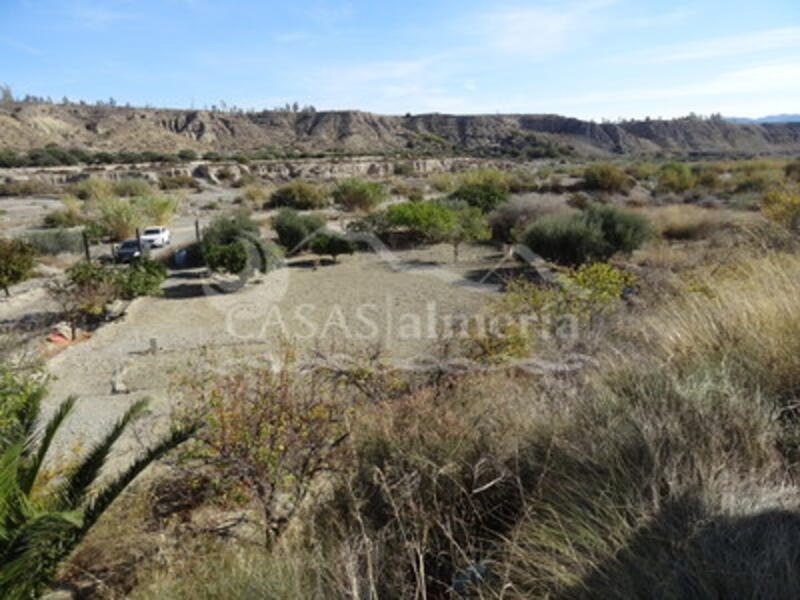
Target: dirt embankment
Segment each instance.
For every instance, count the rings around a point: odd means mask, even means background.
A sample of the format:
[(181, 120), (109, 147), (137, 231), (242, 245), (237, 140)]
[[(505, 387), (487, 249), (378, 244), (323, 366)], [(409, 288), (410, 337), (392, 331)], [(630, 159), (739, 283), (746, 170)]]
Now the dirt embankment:
[(24, 150), (51, 144), (109, 151), (175, 151), (186, 147), (200, 151), (229, 151), (270, 148), (364, 153), (451, 151), (532, 156), (531, 152), (557, 147), (582, 155), (679, 153), (728, 154), (800, 153), (800, 123), (744, 124), (694, 118), (599, 123), (555, 115), (448, 115), (440, 114), (388, 116), (356, 111), (303, 112), (267, 111), (256, 113), (160, 109), (69, 104), (8, 103), (0, 106), (0, 146)]

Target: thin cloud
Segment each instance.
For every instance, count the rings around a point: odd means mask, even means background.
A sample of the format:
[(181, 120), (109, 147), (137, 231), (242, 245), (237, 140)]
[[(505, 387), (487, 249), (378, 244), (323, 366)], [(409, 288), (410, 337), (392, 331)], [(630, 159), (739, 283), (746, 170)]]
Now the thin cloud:
[(800, 27), (788, 27), (715, 38), (660, 48), (643, 59), (659, 63), (700, 60), (761, 52), (771, 50), (791, 48), (800, 48)]
[(0, 37), (0, 44), (1, 44), (12, 49), (20, 51), (32, 56), (40, 56), (44, 53), (38, 49), (29, 45), (7, 37)]
[(593, 13), (615, 5), (619, 0), (590, 0), (575, 4), (554, 7), (511, 10), (506, 10), (480, 15), (471, 26), (482, 38), (482, 45), (495, 50), (517, 56), (544, 56), (569, 47), (588, 30), (592, 29)]
[(69, 12), (71, 18), (81, 26), (87, 29), (100, 30), (105, 29), (120, 22), (138, 19), (137, 15), (132, 13), (113, 9), (96, 3), (82, 2), (76, 2), (70, 7)]

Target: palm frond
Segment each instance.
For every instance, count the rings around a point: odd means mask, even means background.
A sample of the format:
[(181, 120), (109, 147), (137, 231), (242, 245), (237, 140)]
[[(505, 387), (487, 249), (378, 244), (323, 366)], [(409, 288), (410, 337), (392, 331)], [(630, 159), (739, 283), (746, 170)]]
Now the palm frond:
[(60, 561), (75, 546), (72, 542), (83, 523), (79, 512), (46, 512), (27, 520), (24, 524), (16, 529), (13, 537), (5, 547), (0, 559), (0, 590), (3, 590), (3, 598), (33, 598), (51, 578)]
[(139, 474), (153, 462), (159, 459), (167, 453), (190, 438), (199, 429), (199, 422), (185, 427), (174, 429), (156, 445), (150, 448), (122, 473), (104, 487), (93, 500), (89, 503), (84, 512), (84, 521), (82, 531), (82, 535), (86, 533), (109, 506)]
[(136, 401), (117, 422), (105, 437), (93, 447), (81, 463), (71, 474), (63, 485), (60, 494), (64, 509), (75, 509), (82, 503), (88, 493), (90, 486), (95, 482), (107, 459), (113, 446), (122, 434), (128, 425), (142, 413), (148, 404), (147, 399)]
[(56, 412), (47, 424), (42, 435), (38, 441), (33, 435), (29, 441), (30, 446), (34, 445), (38, 442), (35, 453), (29, 464), (21, 471), (19, 478), (19, 485), (23, 494), (30, 495), (42, 464), (57, 431), (63, 422), (73, 409), (77, 400), (75, 397), (70, 397), (61, 404)]

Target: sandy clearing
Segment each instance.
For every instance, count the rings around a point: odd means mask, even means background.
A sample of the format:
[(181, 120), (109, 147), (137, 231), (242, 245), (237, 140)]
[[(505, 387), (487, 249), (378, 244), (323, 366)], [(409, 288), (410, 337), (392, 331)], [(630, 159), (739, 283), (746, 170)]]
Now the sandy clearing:
[[(81, 399), (61, 442), (61, 448), (77, 439), (94, 439), (140, 397), (152, 397), (152, 415), (139, 426), (142, 438), (150, 438), (166, 425), (172, 405), (169, 389), (192, 362), (215, 361), (266, 360), (279, 351), (282, 336), (299, 337), (300, 352), (319, 346), (349, 353), (380, 342), (393, 357), (408, 358), (425, 352), (430, 346), (431, 323), (448, 315), (475, 314), (493, 294), (494, 287), (472, 285), (466, 276), (472, 272), (493, 267), (499, 258), (491, 248), (476, 246), (463, 249), (461, 263), (453, 265), (450, 245), (395, 253), (404, 270), (397, 270), (374, 253), (362, 253), (343, 258), (340, 263), (315, 267), (307, 255), (290, 262), (290, 266), (271, 272), (233, 294), (213, 294), (204, 270), (173, 272), (165, 284), (165, 296), (135, 300), (123, 318), (98, 329), (90, 339), (69, 347), (48, 361), (47, 370), (55, 379), (45, 409), (50, 412), (65, 398), (74, 394)], [(131, 393), (112, 394), (113, 381), (123, 382)], [(151, 339), (155, 339), (159, 350), (154, 356), (148, 352)], [(125, 444), (126, 451), (138, 446), (134, 435)], [(206, 357), (209, 348), (214, 358)]]

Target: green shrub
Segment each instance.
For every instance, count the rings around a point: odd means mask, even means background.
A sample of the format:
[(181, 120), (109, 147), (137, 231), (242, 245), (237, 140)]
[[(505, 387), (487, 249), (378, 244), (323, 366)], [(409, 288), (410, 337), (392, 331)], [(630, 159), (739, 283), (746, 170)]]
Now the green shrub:
[(462, 184), (451, 196), (452, 199), (459, 200), (479, 209), (484, 213), (489, 213), (501, 204), (507, 201), (509, 196), (507, 189), (503, 187), (500, 184), (490, 181), (485, 182), (467, 183)]
[(38, 254), (43, 255), (57, 255), (63, 253), (77, 254), (83, 251), (83, 243), (81, 231), (74, 229), (68, 229), (58, 228), (44, 231), (29, 231), (22, 233), (19, 237), (32, 245)]
[(567, 265), (578, 265), (591, 260), (602, 260), (608, 256), (608, 246), (598, 223), (588, 221), (584, 213), (556, 213), (542, 217), (528, 227), (523, 236), (524, 243), (532, 251), (549, 260)]
[(46, 214), (43, 220), (43, 226), (46, 228), (70, 228), (79, 226), (85, 223), (85, 218), (78, 212), (67, 209), (57, 209)]
[(241, 213), (225, 215), (215, 218), (204, 230), (201, 244), (203, 256), (207, 266), (213, 271), (247, 275), (256, 269), (264, 273), (279, 266), (282, 255), (275, 245), (261, 239), (259, 227), (249, 216)]
[(167, 275), (167, 270), (160, 262), (147, 258), (141, 258), (134, 261), (126, 268), (118, 270), (115, 279), (119, 286), (122, 297), (129, 300), (142, 296), (156, 296), (162, 294), (161, 286)]
[(657, 190), (660, 192), (668, 192), (679, 193), (684, 192), (692, 188), (697, 184), (696, 179), (691, 169), (687, 164), (673, 161), (664, 165), (659, 169), (658, 176)]
[(309, 236), (318, 230), (325, 226), (325, 220), (315, 215), (302, 215), (292, 209), (286, 208), (279, 211), (273, 221), (273, 227), (278, 236), (279, 244), (285, 248), (289, 253), (294, 253), (303, 249), (309, 240)]
[(492, 232), (493, 239), (504, 242), (512, 242), (517, 234), (531, 223), (548, 214), (568, 210), (563, 200), (556, 196), (537, 196), (535, 197), (515, 197), (499, 206), (489, 214), (488, 219)]
[(145, 225), (159, 225), (164, 226), (169, 224), (173, 218), (177, 208), (177, 201), (174, 197), (166, 196), (151, 195), (151, 196), (136, 197), (133, 201), (134, 208), (141, 213), (142, 219), (146, 221)]
[(154, 190), (149, 181), (143, 178), (137, 177), (126, 177), (112, 183), (112, 188), (113, 194), (122, 197), (126, 197), (147, 196), (152, 194)]
[(776, 222), (787, 227), (797, 227), (800, 216), (800, 193), (786, 189), (775, 189), (764, 194), (760, 202), (761, 209), (764, 215)]
[(202, 187), (201, 182), (190, 175), (179, 175), (169, 176), (163, 175), (159, 177), (159, 188), (166, 191), (190, 188), (196, 190), (200, 190)]
[(328, 198), (324, 189), (312, 183), (301, 180), (293, 180), (283, 185), (273, 192), (270, 198), (270, 205), (273, 207), (286, 207), (298, 210), (310, 210), (324, 208), (328, 203)]
[(338, 181), (332, 193), (334, 202), (341, 206), (345, 211), (368, 211), (373, 209), (388, 198), (388, 190), (384, 184), (359, 178), (350, 178)]
[(608, 205), (593, 205), (584, 211), (573, 213), (558, 213), (545, 216), (531, 225), (524, 234), (525, 244), (533, 251), (552, 261), (568, 265), (577, 265), (592, 261), (604, 261), (618, 252), (628, 253), (638, 248), (651, 234), (651, 227), (644, 217), (623, 209)]
[(29, 277), (35, 263), (36, 251), (35, 247), (26, 241), (17, 239), (8, 239), (0, 238), (0, 286), (9, 297), (9, 287), (23, 281)]
[(393, 229), (403, 229), (418, 236), (428, 242), (443, 241), (455, 222), (455, 212), (435, 201), (422, 201), (394, 204), (386, 209), (386, 225)]
[(196, 151), (191, 149), (182, 149), (177, 153), (177, 157), (182, 161), (194, 161), (199, 159), (198, 155)]
[(322, 255), (330, 255), (333, 259), (337, 263), (337, 256), (344, 254), (353, 254), (355, 250), (355, 244), (338, 233), (325, 231), (315, 235), (310, 244), (310, 248), (315, 254)]
[(612, 193), (627, 193), (631, 188), (633, 183), (625, 171), (616, 165), (609, 163), (597, 163), (589, 165), (585, 168), (583, 174), (584, 182), (586, 189)]
[(107, 179), (92, 176), (82, 180), (70, 186), (70, 192), (82, 200), (96, 200), (112, 196), (114, 195), (113, 185), (111, 181)]
[(590, 206), (585, 212), (587, 220), (599, 223), (604, 238), (609, 246), (609, 256), (619, 252), (628, 254), (639, 248), (653, 233), (651, 225), (645, 217), (637, 213), (612, 205), (595, 204)]

